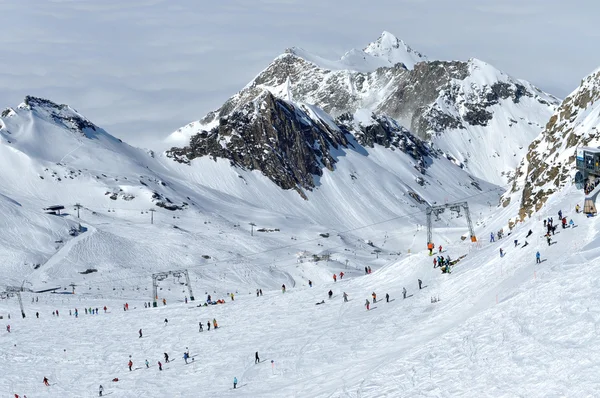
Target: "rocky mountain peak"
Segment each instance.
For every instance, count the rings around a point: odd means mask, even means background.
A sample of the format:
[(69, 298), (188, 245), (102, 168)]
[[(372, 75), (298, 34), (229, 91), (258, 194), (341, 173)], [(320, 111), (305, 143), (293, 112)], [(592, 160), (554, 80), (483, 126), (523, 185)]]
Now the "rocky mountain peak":
[(511, 191), (504, 196), (503, 201), (504, 205), (508, 205), (513, 198), (521, 200), (520, 219), (525, 218), (540, 210), (549, 197), (555, 192), (561, 189), (572, 180), (576, 172), (575, 163), (575, 149), (579, 146), (600, 146), (600, 68), (581, 80), (580, 86), (567, 97), (556, 110), (539, 136), (529, 145), (527, 154), (517, 170)]
[(86, 135), (85, 129), (89, 129), (95, 132), (98, 128), (85, 117), (69, 106), (65, 104), (58, 104), (50, 100), (29, 95), (25, 97), (24, 102), (19, 105), (18, 109), (25, 109), (34, 112), (40, 117), (64, 127), (70, 130)]
[(230, 113), (219, 118), (216, 126), (209, 130), (200, 131), (192, 136), (187, 146), (171, 148), (165, 155), (181, 163), (190, 164), (193, 159), (204, 156), (228, 159), (232, 166), (259, 171), (283, 189), (295, 189), (306, 199), (305, 190), (313, 190), (317, 185), (314, 176), (322, 176), (324, 169), (334, 171), (338, 153), (353, 150), (365, 152), (363, 147), (372, 147), (376, 144), (409, 154), (414, 160), (415, 174), (424, 173), (429, 163), (423, 159), (430, 154), (427, 146), (398, 123), (384, 116), (372, 114), (366, 110), (362, 116), (346, 114), (335, 120), (318, 107), (304, 103), (297, 103), (279, 98), (267, 90), (264, 90), (253, 99)]
[(367, 46), (363, 51), (369, 55), (387, 60), (392, 65), (403, 63), (408, 69), (412, 69), (416, 63), (420, 62), (427, 61), (427, 57), (421, 53), (414, 50), (403, 41), (399, 39), (390, 32), (384, 31), (378, 39)]

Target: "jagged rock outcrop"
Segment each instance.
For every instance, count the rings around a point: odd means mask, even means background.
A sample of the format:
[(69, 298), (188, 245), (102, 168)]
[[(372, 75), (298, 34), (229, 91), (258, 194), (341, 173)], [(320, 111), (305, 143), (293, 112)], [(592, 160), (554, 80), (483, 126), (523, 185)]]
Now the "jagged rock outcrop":
[(363, 122), (356, 121), (354, 115), (344, 114), (335, 121), (318, 108), (305, 104), (296, 104), (276, 97), (268, 91), (264, 91), (261, 95), (241, 108), (219, 119), (217, 126), (208, 131), (201, 131), (192, 137), (188, 146), (178, 148), (174, 147), (166, 154), (179, 162), (189, 164), (191, 160), (203, 156), (229, 159), (232, 165), (249, 170), (258, 170), (283, 189), (295, 189), (304, 196), (302, 189), (311, 190), (316, 186), (313, 176), (322, 176), (324, 167), (333, 171), (337, 158), (331, 153), (333, 149), (356, 150), (347, 138), (352, 134), (361, 146), (372, 147), (376, 144), (397, 149), (409, 154), (415, 159), (415, 166), (423, 174), (426, 166), (424, 159), (429, 153), (427, 146), (397, 122), (387, 117), (370, 114), (363, 118)]
[(94, 124), (69, 106), (64, 104), (57, 104), (49, 100), (32, 96), (26, 96), (24, 101), (20, 106), (20, 108), (25, 108), (40, 113), (44, 116), (51, 119), (53, 122), (70, 130), (86, 136), (85, 129), (89, 129), (95, 132), (97, 128)]
[(331, 148), (347, 147), (348, 142), (343, 131), (334, 125), (330, 125), (324, 121), (315, 121), (303, 110), (275, 96), (265, 90), (258, 98), (219, 120), (218, 126), (209, 131), (203, 131), (192, 137), (189, 146), (182, 148), (173, 148), (166, 154), (181, 162), (188, 162), (195, 158), (207, 155), (212, 157), (229, 159), (233, 165), (251, 170), (259, 170), (283, 189), (296, 189), (301, 192), (300, 188), (311, 190), (315, 186), (313, 175), (322, 175), (323, 166), (333, 171), (335, 159), (331, 152)]
[(544, 130), (529, 146), (527, 155), (522, 161), (518, 169), (510, 192), (504, 196), (503, 202), (506, 206), (514, 196), (519, 196), (521, 201), (520, 217), (523, 218), (531, 215), (542, 207), (550, 195), (569, 184), (576, 173), (575, 162), (575, 152), (577, 146), (600, 146), (600, 68), (583, 79), (580, 86), (565, 99), (550, 119)]

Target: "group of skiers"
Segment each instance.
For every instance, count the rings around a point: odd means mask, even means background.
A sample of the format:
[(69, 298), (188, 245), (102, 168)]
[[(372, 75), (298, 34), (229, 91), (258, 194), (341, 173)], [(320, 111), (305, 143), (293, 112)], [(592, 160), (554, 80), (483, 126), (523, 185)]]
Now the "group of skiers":
[[(340, 272), (339, 275), (339, 279), (342, 280), (344, 275), (344, 272)], [(333, 277), (333, 281), (336, 282), (337, 280), (337, 276), (334, 272)], [(312, 281), (310, 284), (312, 285)]]

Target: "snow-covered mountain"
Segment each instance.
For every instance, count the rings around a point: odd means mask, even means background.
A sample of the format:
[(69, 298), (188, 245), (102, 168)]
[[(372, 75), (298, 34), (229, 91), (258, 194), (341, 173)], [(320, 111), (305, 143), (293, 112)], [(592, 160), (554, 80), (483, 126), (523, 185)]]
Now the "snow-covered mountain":
[[(452, 154), (470, 143), (490, 167), (499, 167), (506, 151), (534, 130), (516, 119), (507, 138), (492, 131), (506, 115), (522, 114), (526, 121), (552, 107), (553, 99), (478, 62), (419, 62), (423, 57), (386, 34), (354, 61), (356, 66), (328, 70), (294, 55), (292, 64), (306, 62), (313, 75), (380, 78), (388, 73), (408, 94), (396, 92), (399, 113), (409, 101), (421, 119), (438, 103), (440, 131), (419, 130), (378, 106), (334, 107), (307, 101), (292, 77), (285, 77), (282, 87), (265, 85), (244, 88), (222, 111), (179, 131), (184, 144), (158, 154), (123, 143), (70, 107), (34, 97), (0, 113), (0, 320), (11, 332), (0, 332), (0, 396), (97, 396), (101, 384), (107, 396), (331, 397), (466, 396), (595, 396), (597, 368), (591, 360), (600, 354), (597, 269), (600, 221), (572, 212), (572, 204), (584, 195), (569, 184), (575, 145), (598, 145), (600, 70), (593, 73), (567, 98), (532, 145), (503, 207), (497, 206), (502, 188), (472, 174), (474, 163)], [(452, 273), (441, 273), (426, 250), (428, 205), (467, 201), (471, 215), (449, 211), (434, 215), (432, 238), (446, 260), (452, 259)], [(560, 230), (547, 245), (541, 221), (531, 216), (516, 224), (508, 222), (520, 209), (528, 213), (541, 201), (544, 218), (560, 210), (577, 225)], [(178, 274), (153, 279), (156, 272), (189, 270), (189, 280)], [(218, 319), (219, 329), (200, 332), (197, 324)], [(25, 318), (15, 294), (4, 291), (6, 286), (20, 286)], [(65, 205), (62, 215), (48, 214), (49, 205)], [(159, 372), (157, 364), (166, 352), (172, 357)], [(477, 242), (469, 240), (468, 220), (472, 220)], [(209, 295), (225, 304), (204, 305)], [(146, 309), (149, 300), (167, 303)], [(184, 351), (192, 354), (187, 364), (181, 358)], [(490, 241), (502, 230), (507, 238)], [(100, 309), (92, 316), (82, 308)], [(476, 133), (483, 138), (463, 141)], [(367, 312), (364, 300), (373, 300)], [(257, 350), (262, 362), (253, 361)]]
[[(135, 148), (115, 138), (70, 107), (30, 96), (18, 107), (4, 111), (0, 120), (0, 205), (7, 215), (0, 237), (4, 243), (0, 253), (14, 271), (6, 275), (6, 284), (14, 284), (23, 276), (36, 284), (81, 282), (82, 278), (98, 282), (113, 277), (133, 278), (150, 270), (160, 270), (173, 261), (183, 264), (207, 264), (211, 259), (244, 254), (248, 249), (244, 244), (234, 250), (220, 242), (219, 233), (181, 233), (182, 219), (202, 220), (207, 230), (216, 229), (233, 237), (245, 234), (239, 226), (254, 223), (269, 230), (285, 228), (293, 219), (298, 231), (342, 231), (370, 224), (374, 221), (406, 215), (406, 225), (424, 224), (422, 211), (427, 205), (472, 196), (474, 213), (497, 201), (501, 192), (493, 185), (472, 176), (439, 151), (431, 148), (390, 119), (363, 112), (342, 117), (336, 122), (316, 106), (282, 100), (265, 91), (260, 98), (222, 121), (217, 130), (209, 135), (196, 137), (193, 146), (163, 154)], [(150, 239), (137, 243), (134, 237), (155, 234), (179, 236), (169, 244), (170, 250), (150, 244)], [(64, 205), (66, 214), (62, 216), (45, 214), (43, 209), (51, 205)], [(91, 257), (98, 272), (84, 277), (79, 274)], [(144, 227), (132, 234), (132, 225), (146, 225), (153, 215), (163, 227)], [(199, 236), (210, 249), (188, 249)], [(280, 247), (281, 237), (265, 241), (263, 248)], [(76, 219), (73, 205), (81, 204), (82, 219)], [(378, 230), (366, 228), (363, 232), (366, 240)], [(80, 222), (86, 232), (71, 231), (79, 228)], [(135, 262), (143, 262), (143, 266), (130, 266)], [(357, 239), (356, 234), (343, 239)], [(186, 230), (194, 230), (193, 222)]]
[(251, 82), (216, 111), (211, 112), (200, 121), (191, 123), (172, 134), (168, 142), (181, 146), (187, 145), (191, 137), (204, 130), (209, 131), (218, 125), (220, 119), (227, 117), (261, 96), (264, 90), (269, 90), (276, 97), (318, 106), (333, 118), (364, 109), (396, 120), (415, 135), (427, 140), (455, 159), (476, 176), (498, 184), (504, 184), (512, 174), (531, 140), (538, 135), (558, 103), (556, 99), (524, 81), (515, 79), (486, 63), (476, 59), (465, 61), (431, 61), (385, 31), (380, 38), (362, 50), (351, 50), (339, 61), (330, 61), (293, 47), (277, 58)]
[(544, 130), (529, 146), (527, 155), (523, 158), (517, 172), (511, 189), (502, 200), (505, 205), (512, 200), (518, 200), (521, 204), (520, 217), (524, 218), (541, 209), (551, 195), (560, 190), (572, 182), (576, 172), (575, 164), (576, 146), (600, 146), (600, 68), (583, 78), (579, 87), (566, 98), (549, 120)]

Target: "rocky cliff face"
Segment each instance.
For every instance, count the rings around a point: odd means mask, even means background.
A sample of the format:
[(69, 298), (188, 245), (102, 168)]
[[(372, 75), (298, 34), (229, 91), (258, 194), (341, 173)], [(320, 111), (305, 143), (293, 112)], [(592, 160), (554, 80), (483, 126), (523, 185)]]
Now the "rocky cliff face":
[[(425, 170), (426, 164), (424, 159), (428, 154), (428, 147), (395, 121), (382, 116), (367, 115), (365, 123), (357, 122), (352, 114), (345, 114), (335, 121), (319, 108), (305, 104), (286, 101), (276, 97), (268, 91), (263, 91), (258, 97), (219, 119), (217, 125), (208, 131), (201, 131), (192, 137), (189, 145), (166, 151), (168, 156), (179, 162), (185, 163), (202, 156), (230, 159), (232, 165), (250, 170), (258, 170), (283, 189), (294, 189), (304, 196), (303, 190), (312, 190), (315, 186), (314, 176), (322, 176), (324, 167), (334, 171), (336, 160), (335, 151), (356, 150), (358, 146), (371, 147), (376, 144), (397, 149), (410, 154), (415, 160), (416, 168)], [(358, 141), (352, 145), (352, 132)]]
[(550, 119), (542, 133), (529, 145), (528, 152), (517, 170), (511, 191), (504, 196), (503, 202), (506, 206), (515, 197), (520, 198), (521, 202), (520, 216), (523, 218), (531, 215), (542, 207), (550, 195), (570, 183), (576, 172), (575, 163), (575, 151), (577, 146), (600, 146), (600, 95), (600, 69), (583, 79), (581, 85), (565, 99)]

